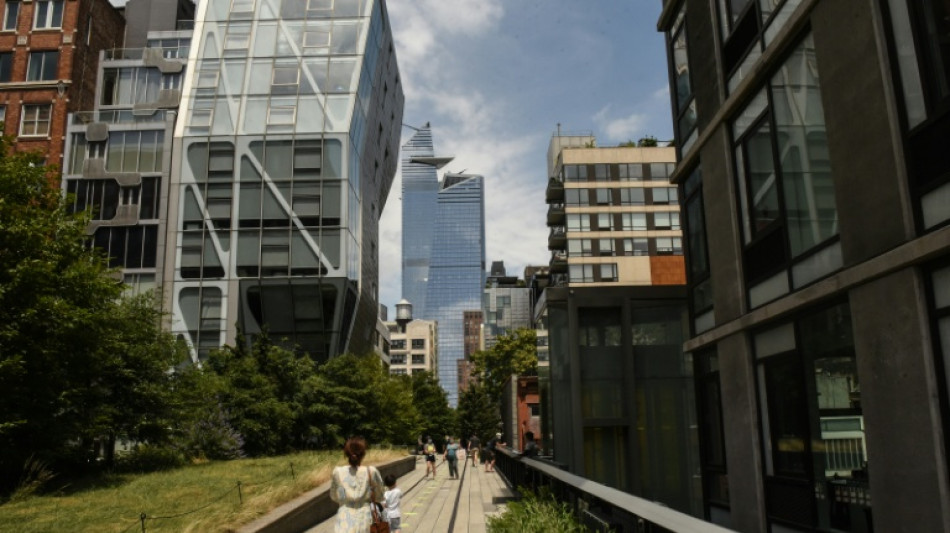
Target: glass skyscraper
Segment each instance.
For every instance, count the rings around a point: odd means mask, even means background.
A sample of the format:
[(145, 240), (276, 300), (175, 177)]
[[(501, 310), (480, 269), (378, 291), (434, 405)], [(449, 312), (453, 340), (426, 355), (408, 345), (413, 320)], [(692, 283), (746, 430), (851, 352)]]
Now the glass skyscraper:
[(371, 352), (378, 307), (378, 223), (395, 171), (404, 100), (384, 1), (380, 0), (209, 0), (199, 4), (181, 109), (175, 132), (166, 259), (165, 298), (172, 311), (172, 330), (188, 340), (198, 357), (211, 348), (236, 342), (238, 330), (250, 341), (267, 329), (271, 338), (324, 359), (342, 352), (365, 353)]
[(464, 359), (464, 312), (481, 309), (481, 296), (484, 285), (485, 253), (484, 178), (477, 175), (445, 174), (438, 195), (432, 231), (432, 251), (429, 270), (429, 280), (426, 288), (427, 314), (425, 318), (438, 321), (439, 346), (438, 361), (438, 374), (440, 385), (447, 391), (450, 405), (455, 406), (458, 400), (458, 361)]
[(427, 123), (423, 128), (415, 129), (415, 133), (402, 147), (402, 296), (412, 304), (416, 317), (426, 317), (426, 286), (429, 276), (430, 261), (432, 250), (433, 216), (439, 189), (437, 166), (434, 162), (434, 148), (430, 124)]

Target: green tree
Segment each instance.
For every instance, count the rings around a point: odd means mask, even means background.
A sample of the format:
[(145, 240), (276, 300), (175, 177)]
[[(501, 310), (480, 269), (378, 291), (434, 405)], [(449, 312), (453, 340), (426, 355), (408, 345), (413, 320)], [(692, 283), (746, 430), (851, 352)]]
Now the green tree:
[(466, 439), (475, 433), (484, 443), (500, 428), (501, 420), (497, 398), (490, 397), (486, 388), (476, 381), (470, 384), (466, 390), (460, 393), (459, 402), (457, 410), (458, 421), (461, 432), (459, 436)]
[(510, 333), (497, 337), (496, 342), (490, 349), (473, 353), (472, 359), (477, 380), (485, 387), (486, 391), (491, 398), (500, 398), (506, 384), (512, 375), (534, 375), (537, 371), (537, 360), (536, 333), (534, 329), (522, 328)]
[(637, 146), (642, 147), (657, 147), (658, 143), (656, 138), (652, 136), (645, 136), (638, 140)]
[(107, 267), (100, 253), (89, 247), (86, 232), (90, 213), (71, 213), (58, 187), (55, 167), (42, 167), (40, 154), (12, 152), (8, 139), (0, 139), (0, 391), (0, 483), (5, 489), (18, 480), (20, 468), (31, 455), (57, 469), (90, 463), (98, 441), (105, 440), (104, 450), (118, 436), (133, 438), (158, 438), (167, 424), (165, 372), (180, 354), (179, 347), (159, 328), (159, 313), (146, 298), (121, 299), (124, 287)]
[(419, 432), (419, 436), (430, 435), (441, 447), (445, 435), (457, 435), (458, 431), (456, 412), (449, 406), (446, 392), (440, 386), (437, 379), (430, 372), (413, 372), (411, 379), (414, 406), (422, 420), (422, 426)]

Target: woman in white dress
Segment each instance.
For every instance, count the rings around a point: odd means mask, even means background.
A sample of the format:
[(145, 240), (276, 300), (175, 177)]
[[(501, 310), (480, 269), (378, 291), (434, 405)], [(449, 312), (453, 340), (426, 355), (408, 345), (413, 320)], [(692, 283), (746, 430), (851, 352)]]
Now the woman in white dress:
[(372, 522), (370, 501), (382, 502), (385, 490), (381, 475), (374, 466), (361, 467), (361, 462), (365, 455), (367, 447), (365, 440), (361, 437), (350, 437), (344, 446), (344, 454), (350, 465), (337, 467), (333, 471), (331, 479), (330, 498), (340, 505), (336, 517), (334, 533), (369, 533)]

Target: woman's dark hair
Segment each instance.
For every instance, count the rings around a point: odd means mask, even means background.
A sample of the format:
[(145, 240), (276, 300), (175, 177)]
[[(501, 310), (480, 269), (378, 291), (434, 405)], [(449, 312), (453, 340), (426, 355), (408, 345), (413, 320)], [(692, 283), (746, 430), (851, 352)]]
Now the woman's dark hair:
[(351, 466), (355, 467), (359, 466), (366, 453), (367, 447), (365, 439), (361, 437), (351, 437), (346, 442), (343, 448), (344, 454)]

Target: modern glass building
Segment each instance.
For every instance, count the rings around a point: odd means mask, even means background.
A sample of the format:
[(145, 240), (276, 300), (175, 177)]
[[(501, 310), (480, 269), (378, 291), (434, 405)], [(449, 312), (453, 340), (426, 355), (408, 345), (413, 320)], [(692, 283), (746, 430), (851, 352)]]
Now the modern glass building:
[(395, 172), (403, 104), (403, 96), (385, 4), (382, 0), (210, 0), (199, 3), (179, 120), (175, 129), (164, 285), (167, 308), (171, 309), (172, 330), (187, 339), (198, 359), (209, 349), (236, 342), (240, 331), (249, 343), (266, 329), (271, 338), (322, 359), (344, 352), (372, 352), (378, 305), (378, 224)]
[(426, 291), (432, 252), (433, 233), (434, 229), (433, 216), (439, 192), (438, 168), (451, 161), (451, 157), (435, 158), (431, 127), (428, 122), (423, 128), (414, 128), (415, 133), (402, 147), (402, 296), (413, 305), (417, 317), (427, 316)]
[(426, 289), (427, 314), (424, 318), (437, 321), (439, 334), (438, 373), (440, 385), (447, 391), (450, 405), (456, 406), (458, 398), (458, 361), (464, 358), (465, 342), (464, 312), (480, 309), (485, 276), (485, 245), (484, 180), (483, 176), (462, 174), (445, 174), (438, 195), (433, 227), (429, 277)]

